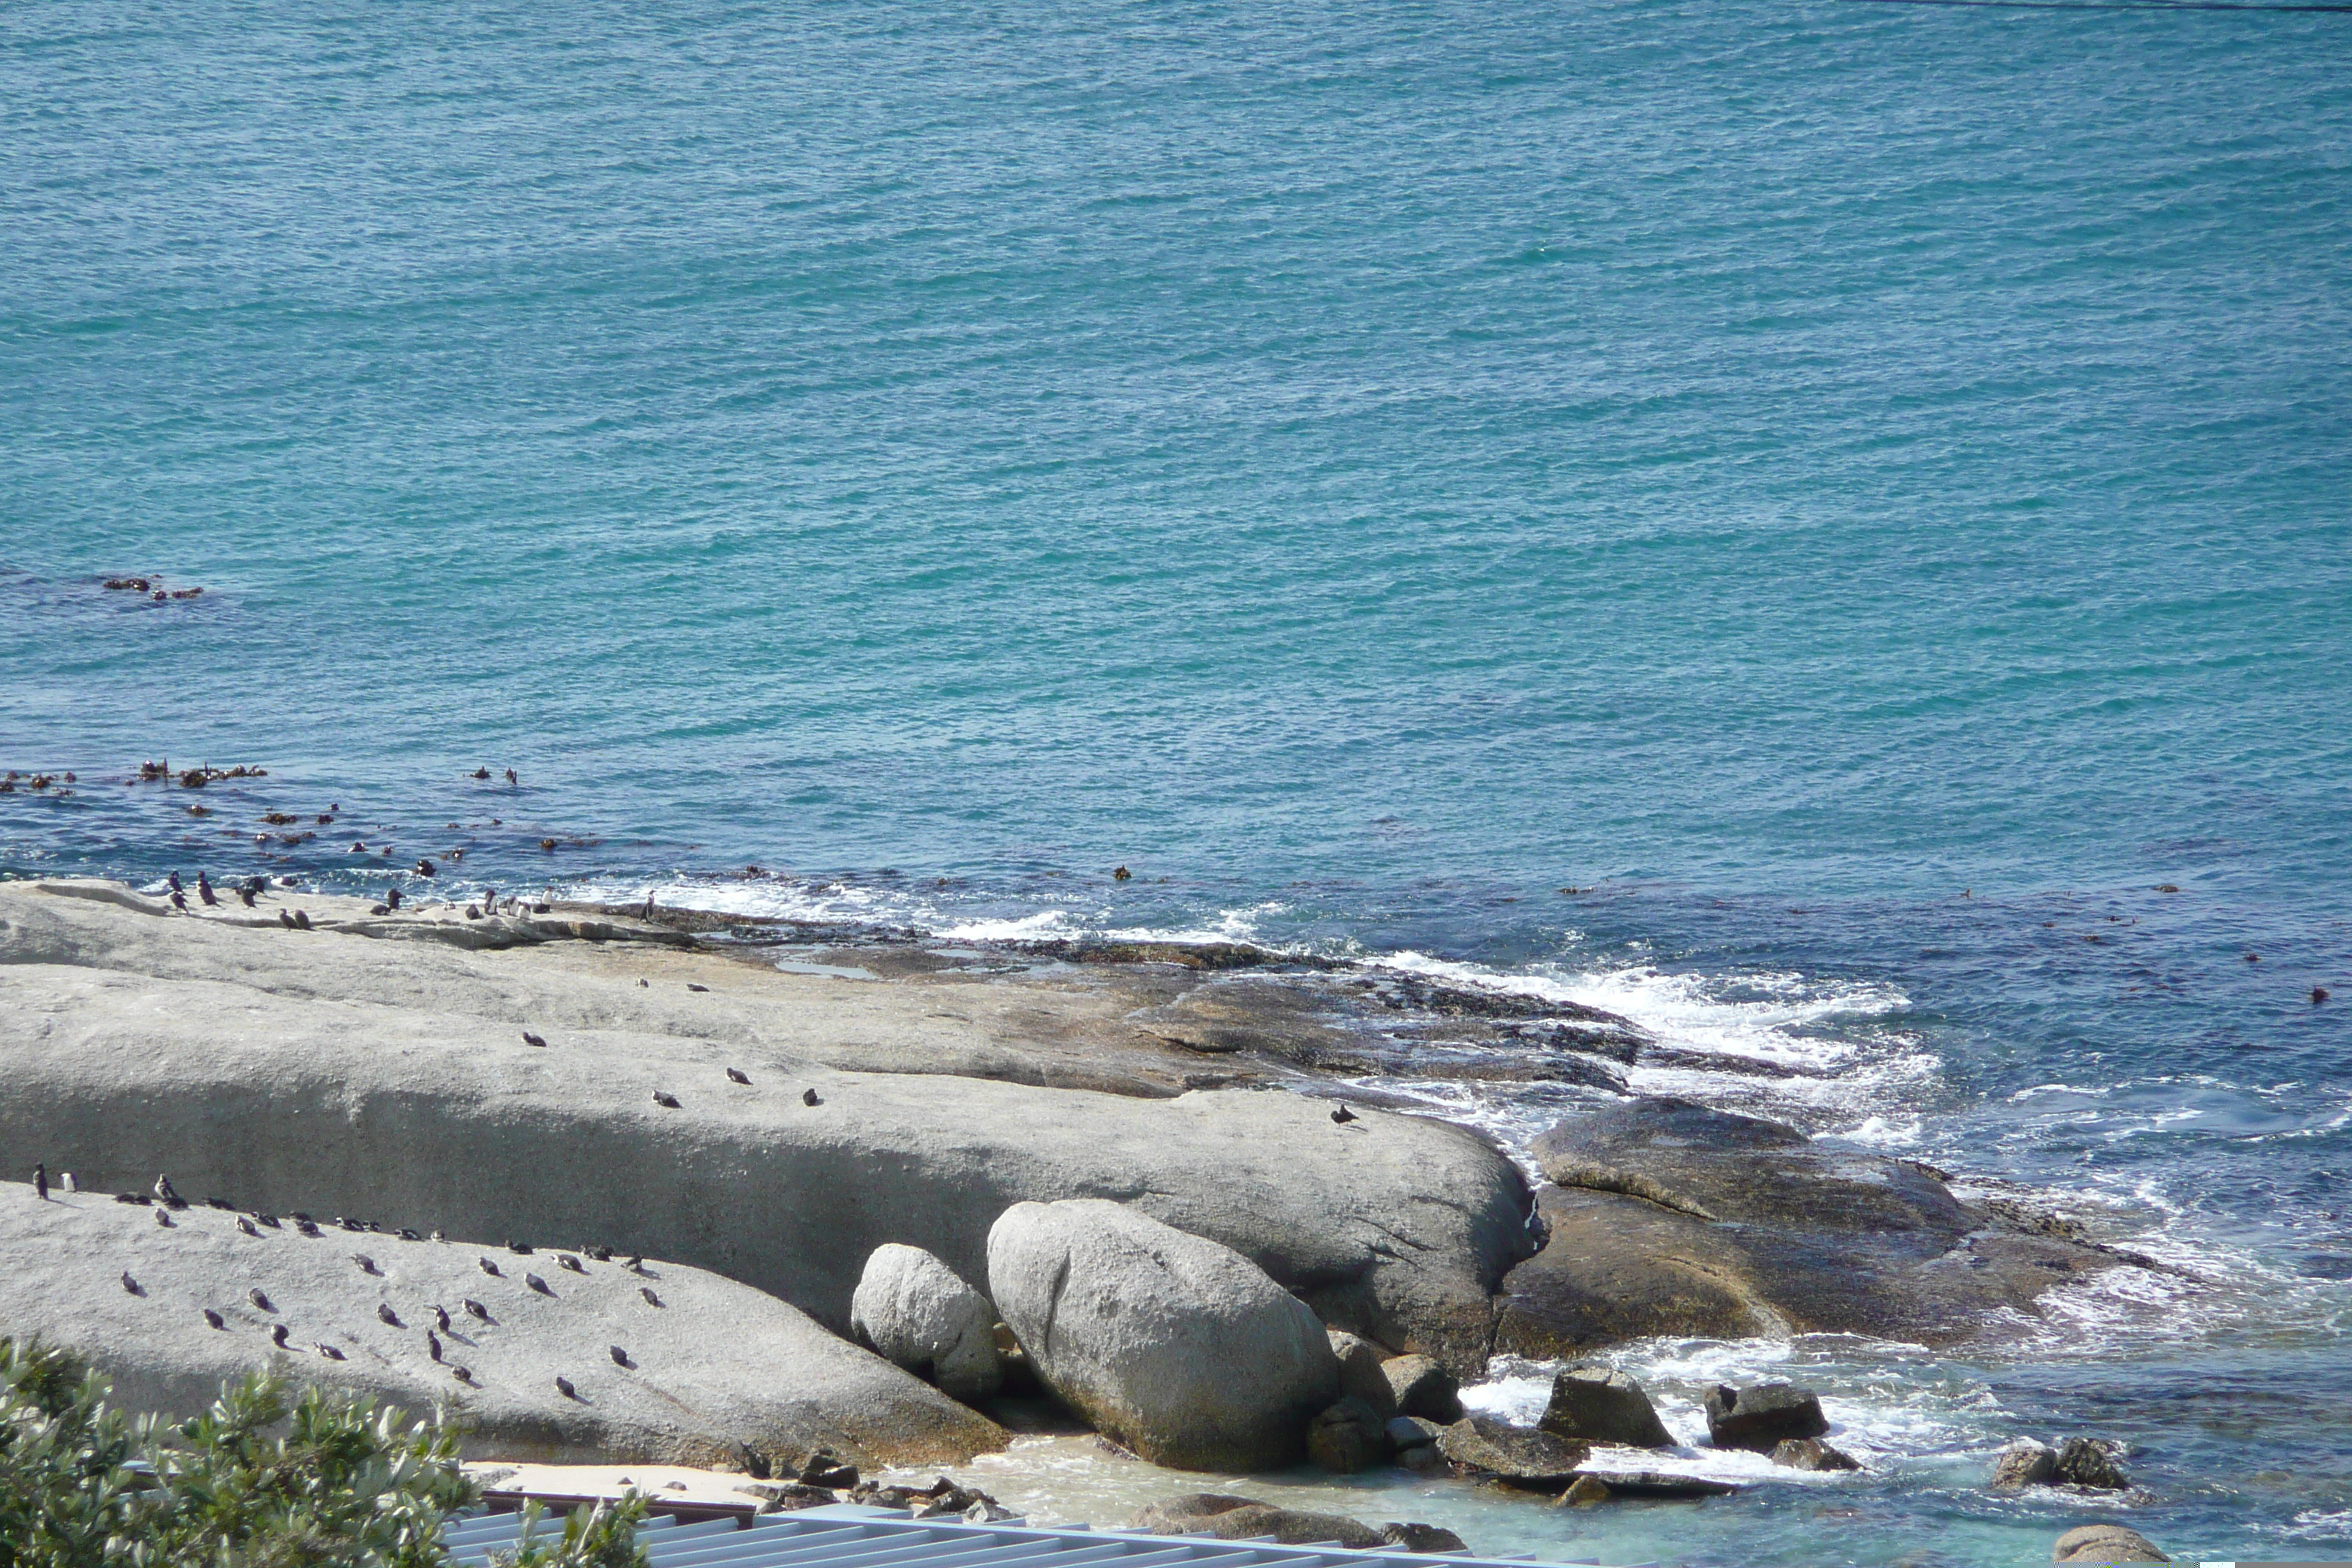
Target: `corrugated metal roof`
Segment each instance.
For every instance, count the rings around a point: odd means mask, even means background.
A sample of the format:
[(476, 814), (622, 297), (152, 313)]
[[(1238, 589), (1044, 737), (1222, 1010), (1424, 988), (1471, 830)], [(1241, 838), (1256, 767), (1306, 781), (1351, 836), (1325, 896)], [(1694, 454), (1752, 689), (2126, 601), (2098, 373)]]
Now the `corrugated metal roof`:
[[(842, 1503), (741, 1521), (729, 1518), (691, 1524), (659, 1516), (641, 1525), (639, 1538), (656, 1568), (1414, 1568), (1444, 1564), (1458, 1568), (1523, 1568), (1528, 1559), (1351, 1550), (1336, 1545), (1281, 1545), (1269, 1539), (1234, 1541), (1068, 1527), (1035, 1528), (1018, 1519), (987, 1524), (915, 1520), (903, 1511)], [(454, 1568), (487, 1568), (494, 1552), (511, 1550), (518, 1542), (517, 1514), (474, 1514), (452, 1521), (445, 1536)], [(552, 1513), (540, 1523), (541, 1533), (561, 1533), (563, 1516)]]

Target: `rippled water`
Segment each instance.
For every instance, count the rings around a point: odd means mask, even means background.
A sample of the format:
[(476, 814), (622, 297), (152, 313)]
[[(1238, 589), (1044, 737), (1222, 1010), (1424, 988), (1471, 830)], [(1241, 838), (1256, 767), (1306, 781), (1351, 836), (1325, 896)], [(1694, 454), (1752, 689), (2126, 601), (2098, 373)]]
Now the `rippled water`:
[[(446, 8), (432, 15), (199, 3), (165, 8), (31, 3), (0, 13), (0, 769), (76, 771), (72, 795), (0, 794), (0, 872), (264, 873), (373, 887), (429, 853), (448, 886), (561, 886), (988, 935), (1110, 929), (1247, 937), (1624, 1010), (1677, 1049), (1635, 1085), (1740, 1105), (2054, 1202), (2197, 1277), (2065, 1297), (2011, 1350), (1959, 1358), (1853, 1342), (1632, 1347), (1626, 1363), (1671, 1391), (1794, 1363), (1823, 1387), (1871, 1477), (1763, 1486), (1730, 1502), (1566, 1515), (1414, 1490), (1416, 1517), (1475, 1510), (1474, 1545), (1611, 1562), (2037, 1561), (2079, 1505), (1976, 1492), (1983, 1456), (2013, 1430), (2123, 1436), (2151, 1496), (2126, 1511), (2176, 1551), (2251, 1560), (2352, 1550), (2347, 1357), (2352, 649), (2347, 22), (2333, 16), (1713, 4), (1520, 5)], [(1434, 1090), (1448, 1110), (1521, 1139), (1552, 1109), (1533, 1092), (1482, 1083)], [(269, 768), (198, 793), (119, 782), (142, 758)], [(130, 573), (206, 593), (160, 604), (97, 584)], [(1065, 1504), (1129, 1483), (1061, 1472)]]

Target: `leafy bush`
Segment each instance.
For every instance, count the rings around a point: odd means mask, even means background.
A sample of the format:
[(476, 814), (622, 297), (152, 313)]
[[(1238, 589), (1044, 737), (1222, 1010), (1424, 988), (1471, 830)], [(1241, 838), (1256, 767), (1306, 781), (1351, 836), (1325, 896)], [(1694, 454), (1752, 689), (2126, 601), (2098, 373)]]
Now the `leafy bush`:
[[(443, 1415), (415, 1424), (357, 1395), (310, 1386), (290, 1399), (281, 1380), (257, 1374), (229, 1384), (207, 1413), (178, 1424), (130, 1415), (108, 1404), (110, 1386), (68, 1352), (0, 1338), (0, 1568), (436, 1568), (446, 1561), (441, 1521), (479, 1499), (457, 1464), (457, 1434)], [(643, 1500), (635, 1498), (574, 1516), (561, 1535), (534, 1540), (537, 1510), (526, 1514), (511, 1561), (524, 1568), (635, 1568), (646, 1561), (634, 1541)]]

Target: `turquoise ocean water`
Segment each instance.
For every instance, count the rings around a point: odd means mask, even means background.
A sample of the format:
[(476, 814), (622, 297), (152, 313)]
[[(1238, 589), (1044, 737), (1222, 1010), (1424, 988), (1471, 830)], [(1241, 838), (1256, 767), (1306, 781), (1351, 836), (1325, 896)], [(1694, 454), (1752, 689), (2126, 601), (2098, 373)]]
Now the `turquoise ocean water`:
[[(0, 10), (0, 768), (77, 771), (72, 795), (0, 795), (0, 873), (268, 874), (371, 888), (420, 854), (468, 849), (454, 885), (551, 886), (989, 934), (1103, 930), (1243, 935), (1619, 1007), (1727, 1069), (1637, 1076), (2047, 1197), (2194, 1277), (2067, 1297), (2011, 1349), (1953, 1356), (1846, 1342), (1637, 1347), (1626, 1363), (1667, 1387), (1792, 1364), (1823, 1387), (1872, 1476), (1686, 1507), (1482, 1517), (1475, 1545), (1620, 1562), (2027, 1563), (2081, 1518), (2123, 1517), (2192, 1559), (2352, 1556), (2352, 18), (2328, 15), (1801, 4), (499, 7), (35, 4)], [(2120, 1510), (1976, 1491), (1986, 1456), (2014, 1431), (2124, 1436), (2148, 1495)], [(270, 770), (204, 796), (120, 781), (162, 757)], [(1546, 1107), (1486, 1085), (1450, 1102), (1511, 1138), (1542, 1125)], [(343, 811), (309, 844), (255, 843), (256, 816)], [(132, 573), (206, 593), (161, 605), (97, 583)]]

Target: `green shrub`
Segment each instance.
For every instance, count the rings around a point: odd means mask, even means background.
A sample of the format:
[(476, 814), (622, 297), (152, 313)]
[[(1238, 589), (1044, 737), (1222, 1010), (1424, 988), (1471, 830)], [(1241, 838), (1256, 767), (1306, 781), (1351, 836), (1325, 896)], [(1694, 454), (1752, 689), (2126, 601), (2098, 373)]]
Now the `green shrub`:
[[(446, 1560), (441, 1521), (479, 1497), (458, 1466), (457, 1431), (443, 1415), (417, 1423), (353, 1394), (310, 1386), (291, 1398), (278, 1378), (255, 1375), (226, 1385), (209, 1412), (179, 1424), (131, 1416), (108, 1404), (109, 1385), (66, 1351), (0, 1338), (0, 1568), (436, 1568)], [(634, 1498), (576, 1515), (560, 1535), (531, 1539), (537, 1510), (526, 1515), (511, 1561), (524, 1568), (635, 1568), (646, 1560), (634, 1542), (643, 1500)]]

